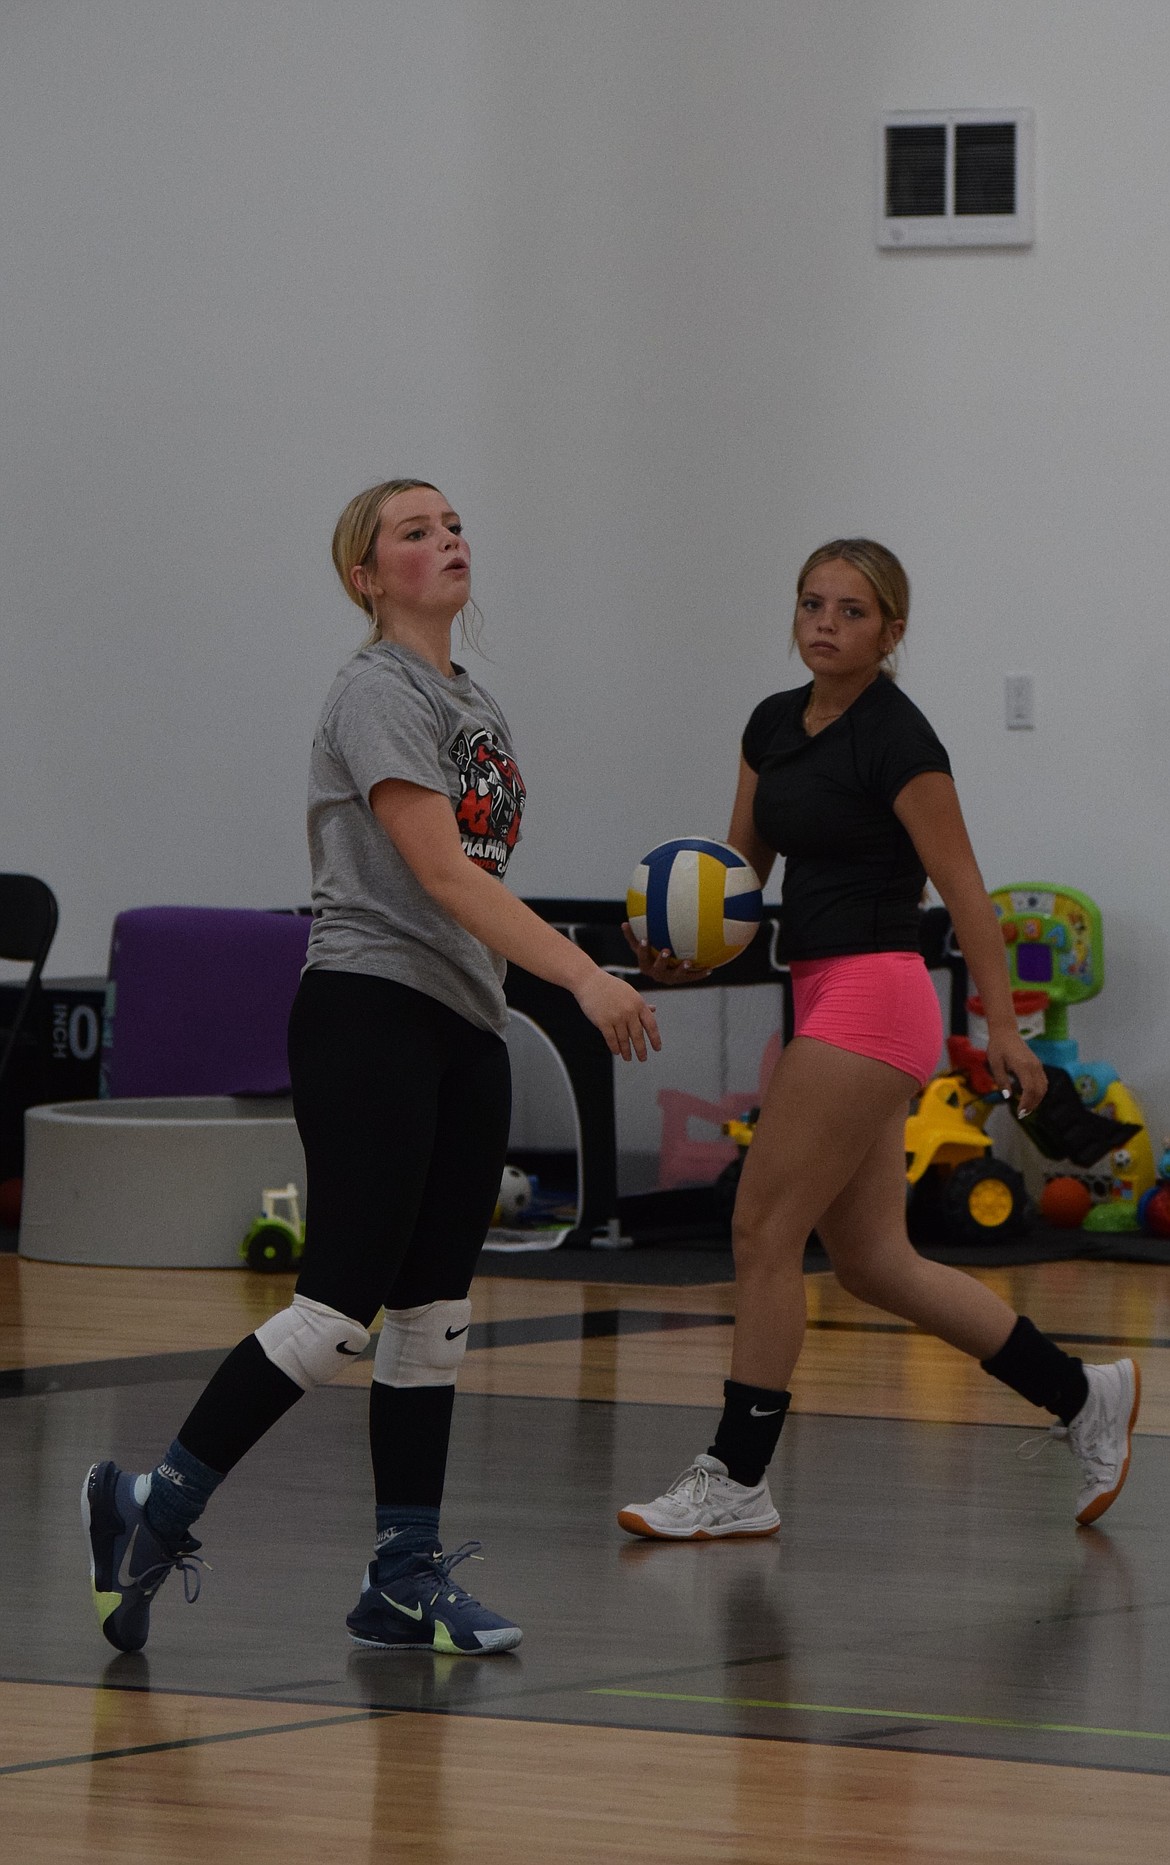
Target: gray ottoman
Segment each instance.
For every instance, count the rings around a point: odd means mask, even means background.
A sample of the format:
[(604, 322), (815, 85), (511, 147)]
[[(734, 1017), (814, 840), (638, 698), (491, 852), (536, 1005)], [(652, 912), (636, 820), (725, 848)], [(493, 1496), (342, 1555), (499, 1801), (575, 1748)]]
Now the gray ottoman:
[(66, 1102), (31, 1108), (25, 1116), (26, 1155), (18, 1254), (32, 1259), (83, 1264), (155, 1267), (243, 1267), (237, 1249), (250, 1223), (260, 1212), (262, 1191), (295, 1181), (304, 1197), (304, 1159), (288, 1098), (207, 1097)]

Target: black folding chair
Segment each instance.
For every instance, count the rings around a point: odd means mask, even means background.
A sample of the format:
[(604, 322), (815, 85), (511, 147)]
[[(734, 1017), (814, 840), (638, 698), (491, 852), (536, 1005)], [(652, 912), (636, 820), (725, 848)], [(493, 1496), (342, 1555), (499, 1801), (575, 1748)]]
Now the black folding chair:
[(0, 1032), (0, 1084), (39, 992), (41, 976), (58, 925), (58, 905), (52, 890), (40, 879), (26, 874), (0, 873), (0, 959), (29, 963), (30, 969), (10, 1025)]

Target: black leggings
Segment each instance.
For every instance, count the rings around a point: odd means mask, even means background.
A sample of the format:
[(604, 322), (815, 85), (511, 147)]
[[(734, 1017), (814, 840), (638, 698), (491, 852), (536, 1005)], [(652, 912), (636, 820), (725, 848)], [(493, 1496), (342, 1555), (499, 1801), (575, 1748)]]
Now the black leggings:
[[(295, 1113), (307, 1161), (306, 1247), (296, 1291), (368, 1327), (381, 1307), (404, 1308), (465, 1297), (499, 1193), (510, 1119), (510, 1067), (505, 1043), (411, 987), (367, 975), (310, 970), (301, 982), (290, 1020), (289, 1049)], [(252, 1334), (227, 1357), (179, 1430), (180, 1443), (215, 1472), (226, 1473), (302, 1395), (300, 1387), (269, 1360)], [(375, 1380), (371, 1388), (370, 1431), (377, 1502), (437, 1505), (442, 1495), (453, 1387), (391, 1389)]]
[(306, 1247), (296, 1291), (369, 1326), (380, 1306), (400, 1308), (465, 1297), (499, 1193), (509, 1128), (511, 1097), (509, 1058), (505, 1043), (432, 998), (401, 984), (367, 975), (316, 970), (305, 973), (293, 1006), (288, 1037), (295, 1115), (307, 1161)]

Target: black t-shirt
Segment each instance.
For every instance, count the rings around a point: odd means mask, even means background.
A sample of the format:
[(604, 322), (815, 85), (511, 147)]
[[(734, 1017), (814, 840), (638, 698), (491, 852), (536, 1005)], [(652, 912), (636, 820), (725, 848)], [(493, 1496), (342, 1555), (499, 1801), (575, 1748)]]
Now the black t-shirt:
[(951, 774), (947, 753), (924, 715), (889, 678), (881, 674), (840, 717), (810, 738), (801, 725), (812, 684), (768, 697), (753, 711), (742, 740), (745, 760), (759, 776), (753, 817), (758, 834), (785, 858), (779, 955), (786, 959), (808, 959), (880, 951), (918, 950), (919, 903), (927, 876), (911, 840), (892, 810), (893, 802), (908, 780), (928, 770)]

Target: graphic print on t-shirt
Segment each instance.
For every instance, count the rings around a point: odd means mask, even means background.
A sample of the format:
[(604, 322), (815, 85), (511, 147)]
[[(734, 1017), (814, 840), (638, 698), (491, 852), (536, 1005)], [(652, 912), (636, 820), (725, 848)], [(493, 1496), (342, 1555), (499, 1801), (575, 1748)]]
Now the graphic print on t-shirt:
[(460, 776), (461, 794), (455, 810), (465, 853), (475, 863), (502, 877), (517, 839), (526, 792), (516, 764), (492, 731), (481, 729), (469, 734), (461, 731), (449, 750)]

